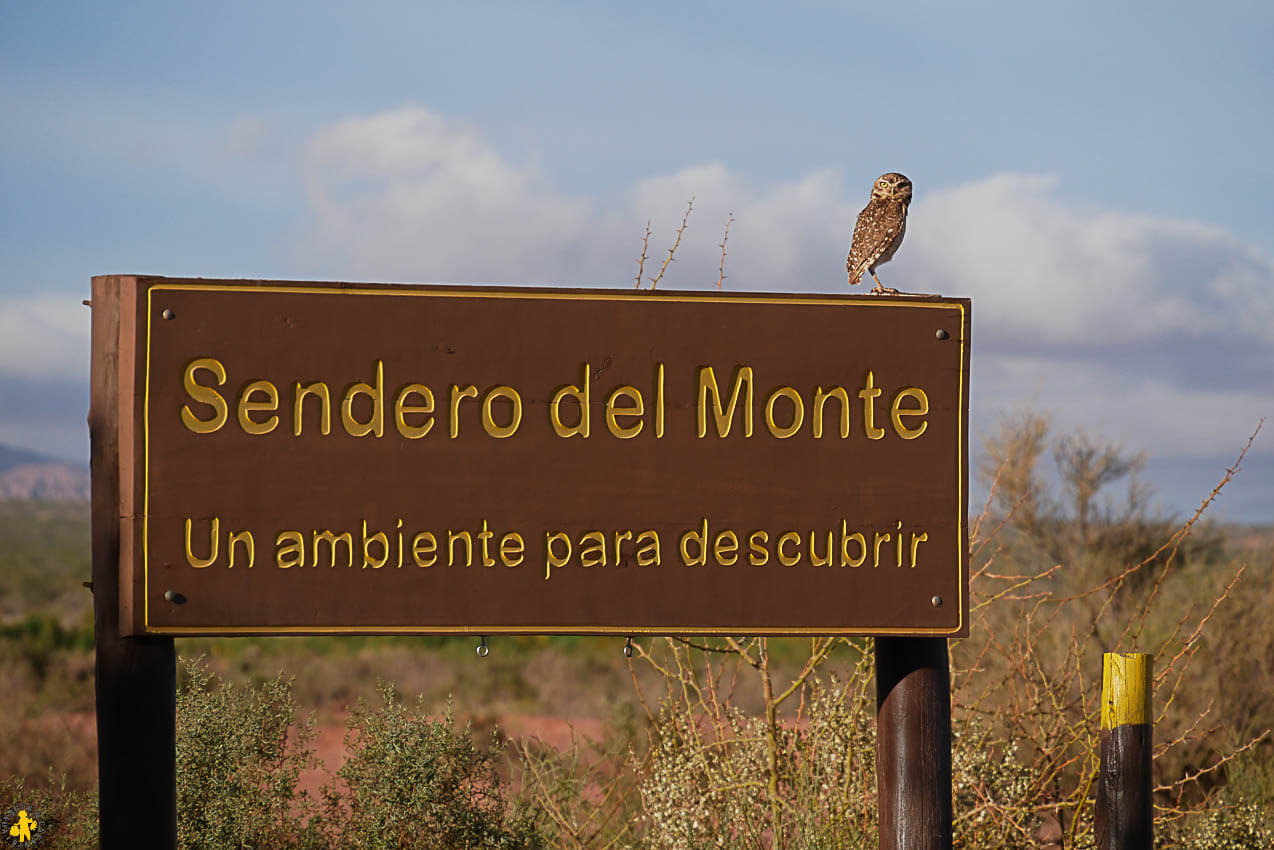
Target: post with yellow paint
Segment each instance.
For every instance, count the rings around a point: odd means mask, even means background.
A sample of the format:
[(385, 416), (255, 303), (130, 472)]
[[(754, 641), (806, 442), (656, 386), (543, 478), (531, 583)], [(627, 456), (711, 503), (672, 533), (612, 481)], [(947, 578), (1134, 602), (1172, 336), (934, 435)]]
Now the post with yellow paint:
[(1095, 826), (1098, 850), (1151, 850), (1153, 842), (1152, 757), (1153, 750), (1152, 683), (1152, 659), (1149, 654), (1110, 652), (1103, 655), (1100, 749), (1100, 770), (1097, 783)]

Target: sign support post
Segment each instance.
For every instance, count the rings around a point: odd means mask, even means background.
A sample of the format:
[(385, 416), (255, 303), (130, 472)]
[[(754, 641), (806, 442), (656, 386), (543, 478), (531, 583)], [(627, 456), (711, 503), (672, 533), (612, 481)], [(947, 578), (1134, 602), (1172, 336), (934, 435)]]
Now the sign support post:
[(879, 850), (950, 850), (953, 844), (952, 809), (950, 675), (946, 638), (878, 637), (874, 639), (877, 698), (877, 729), (876, 762), (879, 814)]
[(98, 278), (93, 287), (91, 399), (88, 419), (91, 447), (92, 493), (92, 587), (94, 599), (95, 675), (98, 760), (100, 843), (101, 848), (177, 847), (175, 756), (175, 651), (172, 637), (122, 637), (120, 631), (120, 604), (121, 537), (128, 537), (133, 522), (121, 499), (121, 420), (130, 418), (127, 410), (121, 415), (120, 381), (131, 381), (131, 346), (121, 345), (120, 288), (109, 279)]

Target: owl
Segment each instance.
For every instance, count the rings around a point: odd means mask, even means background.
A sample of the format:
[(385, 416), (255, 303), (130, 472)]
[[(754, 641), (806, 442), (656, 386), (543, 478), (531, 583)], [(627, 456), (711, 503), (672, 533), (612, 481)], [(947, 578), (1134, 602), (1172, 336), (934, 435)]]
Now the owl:
[(912, 197), (912, 183), (905, 175), (891, 171), (879, 177), (873, 187), (870, 200), (858, 216), (847, 261), (848, 282), (851, 286), (859, 283), (865, 271), (870, 273), (876, 285), (871, 292), (897, 294), (898, 290), (884, 287), (876, 276), (875, 269), (892, 258), (902, 241), (905, 231), (907, 211)]

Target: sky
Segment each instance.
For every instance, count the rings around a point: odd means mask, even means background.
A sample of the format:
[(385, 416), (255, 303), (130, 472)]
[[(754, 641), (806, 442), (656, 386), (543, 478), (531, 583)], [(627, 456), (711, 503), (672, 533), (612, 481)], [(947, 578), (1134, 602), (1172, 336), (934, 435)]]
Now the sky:
[[(1218, 481), (1263, 417), (1274, 415), (1274, 38), (1274, 6), (1261, 2), (1074, 2), (708, 3), (431, 2), (286, 3), (0, 3), (0, 442), (75, 460), (87, 459), (88, 279), (96, 274), (631, 287), (647, 219), (653, 251), (665, 252), (692, 196), (695, 209), (662, 289), (715, 286), (723, 227), (731, 215), (725, 288), (740, 291), (846, 292), (844, 260), (853, 223), (879, 173), (902, 170), (916, 186), (904, 246), (879, 275), (886, 285), (973, 299), (972, 446), (995, 432), (1002, 418), (1031, 410), (1050, 416), (1057, 436), (1078, 430), (1146, 456), (1145, 476), (1163, 513), (1187, 517)], [(1274, 422), (1269, 422), (1210, 514), (1220, 520), (1274, 523)]]

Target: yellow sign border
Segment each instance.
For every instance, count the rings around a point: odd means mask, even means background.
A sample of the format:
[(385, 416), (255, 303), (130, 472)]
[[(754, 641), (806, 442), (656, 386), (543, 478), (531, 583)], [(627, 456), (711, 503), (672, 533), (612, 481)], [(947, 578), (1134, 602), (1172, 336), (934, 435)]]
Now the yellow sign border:
[[(151, 337), (154, 293), (166, 291), (211, 291), (260, 294), (353, 295), (403, 297), (426, 297), (634, 302), (651, 300), (651, 295), (622, 292), (537, 290), (533, 288), (494, 287), (485, 289), (449, 285), (436, 289), (414, 288), (421, 285), (397, 285), (335, 284), (329, 287), (269, 284), (160, 282), (147, 286), (146, 319), (145, 381), (143, 401), (143, 513), (142, 517), (143, 613), (145, 633), (157, 635), (353, 635), (487, 635), (506, 634), (539, 635), (682, 635), (725, 636), (737, 634), (738, 630), (687, 626), (656, 627), (624, 626), (605, 627), (465, 626), (328, 626), (224, 627), (152, 626), (149, 619), (149, 466)], [(952, 628), (911, 628), (883, 627), (867, 632), (848, 632), (837, 630), (836, 634), (940, 636), (958, 635), (965, 627), (968, 557), (964, 548), (967, 511), (958, 508), (965, 503), (963, 467), (966, 437), (966, 310), (964, 302), (914, 300), (907, 296), (853, 297), (812, 294), (800, 297), (777, 295), (697, 294), (663, 290), (657, 300), (686, 303), (734, 303), (794, 305), (879, 306), (959, 310), (960, 320), (956, 469), (957, 497), (956, 539), (958, 572), (957, 624)], [(806, 636), (827, 634), (826, 630), (811, 628), (772, 628), (759, 631), (772, 636)]]

